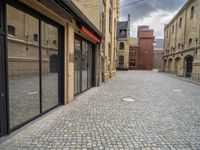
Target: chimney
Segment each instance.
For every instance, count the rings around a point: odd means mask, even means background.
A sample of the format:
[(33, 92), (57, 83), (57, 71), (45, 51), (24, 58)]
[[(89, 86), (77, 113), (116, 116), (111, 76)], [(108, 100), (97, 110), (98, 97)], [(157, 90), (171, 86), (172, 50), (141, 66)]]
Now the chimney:
[(130, 23), (130, 14), (128, 14), (128, 20)]
[(131, 26), (130, 17), (131, 17), (129, 13), (128, 15), (128, 36), (130, 39), (130, 24)]

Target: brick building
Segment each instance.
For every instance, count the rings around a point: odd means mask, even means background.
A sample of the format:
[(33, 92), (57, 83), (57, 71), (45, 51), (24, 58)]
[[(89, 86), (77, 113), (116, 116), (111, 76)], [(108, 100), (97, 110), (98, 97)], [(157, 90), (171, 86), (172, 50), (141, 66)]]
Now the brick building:
[(149, 26), (143, 25), (144, 26), (139, 26), (138, 29), (137, 39), (131, 39), (130, 44), (131, 42), (129, 49), (130, 49), (129, 56), (129, 65), (132, 65), (128, 67), (130, 68), (128, 69), (146, 70), (152, 70), (153, 68), (153, 54), (154, 46), (153, 48), (154, 38), (154, 31), (151, 29), (149, 29)]
[(164, 58), (163, 56), (164, 64), (164, 68), (166, 72), (174, 73), (175, 74), (179, 76), (186, 76), (188, 77), (197, 75), (195, 74), (200, 74), (200, 19), (200, 0), (188, 0), (186, 3), (180, 10), (166, 26), (165, 25), (164, 32)]

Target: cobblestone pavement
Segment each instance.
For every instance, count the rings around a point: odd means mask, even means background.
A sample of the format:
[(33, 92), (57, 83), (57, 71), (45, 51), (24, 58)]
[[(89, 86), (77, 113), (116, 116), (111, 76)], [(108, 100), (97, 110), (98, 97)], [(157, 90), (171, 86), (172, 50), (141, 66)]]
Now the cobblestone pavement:
[[(0, 149), (5, 149), (9, 150), (16, 149), (96, 149), (145, 149), (149, 150), (153, 149), (178, 149), (182, 150), (195, 149), (200, 149), (200, 86), (196, 85), (161, 74), (147, 71), (131, 71), (129, 72), (118, 72), (116, 76), (108, 82), (97, 88), (93, 88), (85, 93), (77, 97), (75, 101), (67, 105), (62, 106), (30, 125), (11, 137), (6, 141), (0, 145)], [(130, 97), (136, 100), (133, 102), (127, 102), (120, 100), (124, 97)]]

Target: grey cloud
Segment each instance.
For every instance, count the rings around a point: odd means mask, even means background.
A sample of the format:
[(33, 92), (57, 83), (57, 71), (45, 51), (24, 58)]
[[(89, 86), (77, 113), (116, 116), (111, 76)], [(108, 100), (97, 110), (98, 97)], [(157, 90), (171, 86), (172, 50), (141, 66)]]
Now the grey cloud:
[[(136, 21), (139, 19), (140, 19), (149, 15), (150, 13), (160, 9), (170, 11), (178, 10), (177, 9), (181, 6), (188, 0), (144, 0), (140, 2), (126, 7), (122, 7), (120, 10), (121, 14), (121, 18), (122, 20), (126, 19), (128, 14), (130, 13), (132, 17), (133, 20)], [(131, 3), (137, 0), (121, 0), (121, 6)]]

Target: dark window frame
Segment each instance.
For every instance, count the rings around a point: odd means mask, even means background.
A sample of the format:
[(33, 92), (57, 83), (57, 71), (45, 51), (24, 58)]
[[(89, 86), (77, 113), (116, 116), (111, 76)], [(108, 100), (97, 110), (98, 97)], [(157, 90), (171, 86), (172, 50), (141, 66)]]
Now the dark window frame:
[(15, 27), (11, 25), (7, 25), (7, 31), (8, 35), (16, 36), (16, 28)]
[(119, 50), (124, 50), (125, 49), (125, 45), (124, 42), (120, 42), (119, 45)]
[(33, 41), (38, 43), (39, 41), (39, 35), (37, 34), (33, 34)]
[[(6, 97), (7, 101), (6, 106), (7, 106), (6, 121), (7, 130), (6, 134), (9, 134), (15, 130), (16, 130), (30, 122), (46, 113), (59, 106), (60, 105), (64, 104), (64, 90), (65, 92), (64, 85), (64, 54), (63, 56), (64, 50), (64, 40), (65, 42), (64, 35), (64, 27), (50, 18), (40, 13), (34, 9), (19, 1), (6, 0), (5, 5), (4, 4), (5, 9), (4, 12), (6, 17), (6, 5), (9, 5), (20, 11), (24, 12), (33, 17), (34, 17), (39, 20), (39, 24), (42, 24), (41, 23), (41, 21), (48, 23), (57, 28), (58, 28), (58, 44), (59, 54), (58, 54), (60, 59), (58, 60), (60, 61), (59, 64), (60, 64), (58, 82), (58, 95), (59, 105), (58, 105), (43, 112), (40, 112), (41, 113), (40, 114), (33, 117), (14, 127), (15, 128), (10, 129), (9, 112), (9, 100), (8, 73), (8, 56), (7, 52), (5, 55), (6, 59), (5, 64), (6, 71), (5, 72), (6, 84), (5, 82), (6, 90)], [(41, 54), (41, 30), (41, 26), (39, 25), (39, 44), (40, 50), (39, 49), (40, 56)], [(7, 51), (7, 32), (6, 34), (5, 45), (6, 45), (4, 50)], [(40, 64), (40, 73), (41, 71), (41, 62)], [(41, 87), (41, 79), (40, 81), (40, 89)], [(40, 106), (40, 111), (41, 111), (41, 104)], [(40, 104), (41, 102), (41, 97), (40, 99)], [(6, 26), (6, 23), (3, 25)], [(41, 60), (41, 56), (40, 57), (40, 62)]]
[(191, 46), (193, 41), (192, 38), (189, 38), (189, 46)]
[[(136, 65), (136, 59), (130, 59), (129, 62), (129, 66), (131, 67), (135, 67)], [(134, 65), (132, 65), (133, 62)]]
[(193, 19), (194, 17), (194, 13), (195, 9), (194, 11), (194, 6), (191, 7), (190, 15), (190, 19)]
[(182, 16), (179, 20), (179, 28), (183, 27), (182, 26)]
[(174, 32), (174, 25), (172, 25), (172, 35)]
[(119, 58), (119, 65), (124, 65), (124, 56), (120, 55)]

